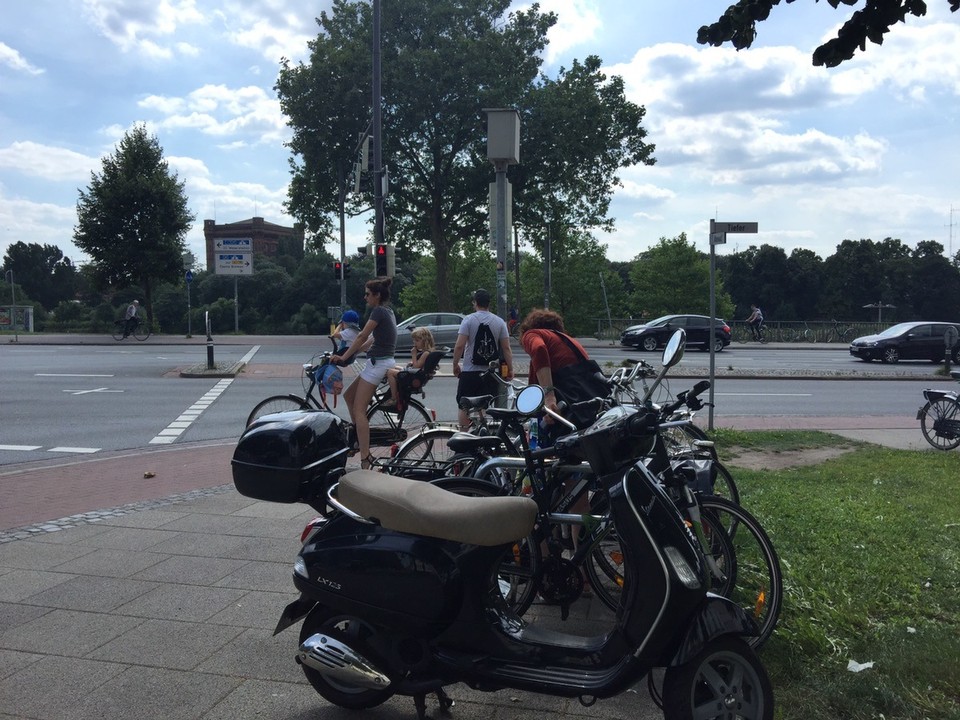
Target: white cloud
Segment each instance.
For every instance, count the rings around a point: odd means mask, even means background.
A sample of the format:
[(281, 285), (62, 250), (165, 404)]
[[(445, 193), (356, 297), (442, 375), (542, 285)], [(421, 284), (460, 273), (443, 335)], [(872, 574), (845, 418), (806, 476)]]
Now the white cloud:
[(99, 158), (95, 158), (62, 148), (48, 146), (28, 141), (14, 143), (4, 148), (0, 148), (0, 169), (16, 171), (24, 175), (51, 181), (73, 181), (89, 179), (91, 171), (100, 164)]
[(18, 72), (22, 72), (31, 75), (38, 75), (42, 74), (46, 71), (34, 66), (23, 57), (20, 52), (0, 41), (0, 65), (6, 66)]
[[(595, 42), (602, 25), (598, 10), (594, 7), (595, 3), (588, 0), (539, 0), (540, 12), (545, 14), (550, 12), (557, 13), (557, 22), (550, 30), (548, 34), (549, 45), (547, 46), (545, 59), (548, 64), (554, 63), (558, 57), (570, 53), (571, 49)], [(529, 9), (529, 5), (515, 7), (525, 11)]]
[(171, 57), (173, 53), (171, 47), (164, 47), (163, 42), (168, 40), (184, 26), (204, 23), (205, 19), (193, 0), (83, 0), (84, 9), (88, 19), (98, 31), (125, 52), (138, 51), (150, 57), (163, 59)]

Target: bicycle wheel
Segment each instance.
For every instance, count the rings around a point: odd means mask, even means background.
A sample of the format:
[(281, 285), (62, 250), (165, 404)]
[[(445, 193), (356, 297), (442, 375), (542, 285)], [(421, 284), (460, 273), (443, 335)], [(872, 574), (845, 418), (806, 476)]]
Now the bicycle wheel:
[(616, 611), (620, 604), (625, 575), (624, 566), (624, 555), (615, 529), (611, 524), (604, 534), (595, 542), (595, 546), (585, 564), (585, 568), (591, 587), (598, 598), (610, 609)]
[(433, 421), (432, 415), (419, 401), (409, 399), (401, 412), (395, 405), (386, 406), (383, 400), (376, 402), (367, 409), (367, 417), (370, 428), (370, 447), (381, 447), (402, 443)]
[(386, 473), (416, 479), (431, 479), (443, 476), (473, 476), (473, 472), (481, 459), (468, 454), (457, 453), (449, 448), (448, 441), (456, 431), (446, 428), (427, 428), (409, 438), (401, 445), (396, 454), (382, 468)]
[(139, 341), (144, 341), (152, 334), (148, 323), (140, 322), (135, 327), (133, 331), (134, 337)]
[(947, 451), (960, 446), (960, 404), (948, 398), (940, 398), (926, 403), (919, 413), (922, 433), (929, 444), (937, 449)]
[[(540, 587), (542, 576), (542, 559), (539, 540), (532, 534), (524, 538), (516, 540), (504, 553), (497, 573), (496, 580), (500, 594), (517, 615), (522, 615), (532, 604)], [(460, 495), (479, 497), (500, 496), (504, 491), (485, 481), (469, 478), (445, 478), (436, 480), (433, 484)]]
[(118, 321), (115, 325), (115, 328), (112, 333), (112, 336), (115, 341), (120, 341), (124, 339), (124, 335), (123, 332), (124, 328), (124, 324), (122, 321)]
[(311, 406), (307, 400), (295, 395), (278, 395), (269, 397), (256, 405), (249, 415), (246, 422), (246, 426), (250, 425), (257, 419), (265, 415), (275, 413), (301, 409), (306, 410), (311, 409)]
[(711, 590), (731, 600), (740, 606), (757, 622), (760, 634), (747, 640), (756, 650), (764, 644), (775, 628), (779, 617), (783, 596), (783, 583), (780, 563), (771, 541), (756, 518), (741, 507), (725, 499), (711, 496), (699, 498), (704, 535), (708, 544), (707, 551), (721, 573), (719, 577), (712, 576)]

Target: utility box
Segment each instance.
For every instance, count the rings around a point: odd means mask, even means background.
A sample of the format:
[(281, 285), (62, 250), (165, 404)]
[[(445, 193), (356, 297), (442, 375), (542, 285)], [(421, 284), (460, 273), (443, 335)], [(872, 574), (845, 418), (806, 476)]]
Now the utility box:
[(499, 109), (483, 109), (487, 116), (487, 153), (488, 159), (494, 162), (505, 162), (509, 164), (519, 164), (520, 127), (518, 110), (510, 108), (501, 108)]

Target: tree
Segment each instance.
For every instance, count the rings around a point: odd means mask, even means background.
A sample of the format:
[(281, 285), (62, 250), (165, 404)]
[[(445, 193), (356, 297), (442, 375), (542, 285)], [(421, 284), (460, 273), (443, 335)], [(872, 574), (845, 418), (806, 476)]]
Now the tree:
[(142, 289), (148, 318), (153, 318), (152, 303), (154, 285), (159, 282), (177, 282), (183, 270), (184, 239), (195, 217), (188, 211), (183, 182), (170, 172), (157, 138), (148, 136), (145, 126), (137, 125), (122, 138), (115, 153), (102, 160), (102, 174), (91, 173), (91, 182), (87, 192), (81, 191), (77, 207), (78, 223), (74, 231), (74, 243), (92, 258), (95, 280), (101, 289), (135, 285)]
[[(813, 53), (812, 59), (815, 66), (834, 67), (852, 58), (857, 48), (865, 52), (867, 39), (878, 45), (883, 43), (883, 37), (895, 23), (905, 22), (907, 15), (920, 17), (926, 15), (926, 2), (922, 0), (866, 0), (864, 8), (855, 11), (837, 32), (837, 36), (820, 45)], [(780, 0), (738, 0), (727, 9), (716, 23), (700, 27), (697, 37), (698, 43), (719, 46), (729, 41), (739, 50), (750, 47), (757, 35), (756, 24), (767, 19), (773, 7), (780, 4)], [(833, 8), (837, 8), (841, 2), (846, 5), (857, 5), (861, 0), (827, 0)], [(956, 12), (960, 6), (960, 0), (948, 0), (952, 12)]]
[[(651, 150), (640, 142), (642, 110), (623, 101), (623, 83), (607, 82), (597, 71), (599, 60), (578, 65), (555, 84), (538, 77), (547, 32), (557, 19), (553, 14), (541, 14), (536, 4), (505, 17), (511, 0), (394, 0), (382, 6), (381, 35), (383, 106), (383, 158), (389, 169), (390, 189), (385, 205), (388, 233), (403, 254), (430, 252), (436, 262), (436, 298), (440, 309), (455, 309), (452, 262), (460, 243), (482, 244), (487, 235), (487, 195), (494, 171), (486, 157), (485, 107), (516, 107), (524, 119), (524, 138), (543, 138), (537, 164), (552, 170), (555, 176), (540, 180), (531, 169), (523, 178), (530, 189), (556, 187), (556, 178), (564, 180), (561, 197), (575, 197), (574, 179), (589, 177), (596, 181), (564, 221), (579, 226), (586, 207), (592, 203), (592, 216), (603, 222), (614, 181), (611, 164), (647, 161)], [(345, 154), (350, 162), (357, 132), (366, 126), (363, 89), (370, 87), (370, 8), (368, 3), (335, 0), (331, 13), (320, 14), (321, 33), (311, 44), (311, 64), (283, 68), (276, 88), (294, 134), (293, 182), (289, 206), (292, 213), (317, 229), (336, 205), (338, 176), (332, 169)], [(563, 118), (591, 119), (590, 129), (574, 141), (574, 128), (554, 133), (563, 140), (554, 144), (545, 123), (563, 124), (564, 120), (543, 113), (552, 102), (558, 108), (561, 94), (573, 104)], [(520, 213), (527, 198), (519, 189), (514, 194), (515, 214)], [(537, 213), (529, 227), (542, 227), (543, 213)], [(361, 203), (354, 197), (352, 207), (359, 210)]]
[[(688, 241), (684, 232), (676, 238), (660, 238), (658, 244), (635, 258), (630, 274), (634, 289), (635, 316), (640, 317), (646, 312), (651, 318), (666, 314), (709, 314), (709, 258)], [(719, 279), (715, 277), (715, 306), (718, 317), (729, 317), (733, 309), (733, 303)]]
[(18, 242), (8, 247), (4, 259), (2, 269), (4, 273), (12, 269), (14, 279), (27, 295), (38, 302), (47, 310), (51, 310), (62, 301), (74, 299), (78, 283), (76, 270), (69, 258), (65, 258), (60, 248), (54, 245), (43, 245), (31, 243)]

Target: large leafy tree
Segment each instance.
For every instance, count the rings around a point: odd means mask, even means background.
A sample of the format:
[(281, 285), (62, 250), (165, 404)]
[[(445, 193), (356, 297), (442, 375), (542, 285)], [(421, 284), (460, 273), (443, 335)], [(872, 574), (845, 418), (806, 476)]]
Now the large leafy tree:
[[(834, 67), (852, 58), (857, 49), (865, 52), (867, 40), (879, 45), (883, 43), (883, 37), (895, 24), (906, 21), (908, 15), (920, 17), (926, 14), (927, 6), (925, 0), (864, 0), (862, 8), (855, 11), (839, 29), (836, 36), (817, 47), (812, 56), (814, 66)], [(773, 7), (780, 4), (781, 0), (739, 0), (729, 6), (717, 22), (701, 27), (697, 37), (698, 43), (719, 46), (729, 41), (738, 49), (750, 47), (757, 35), (756, 24), (769, 18)], [(838, 8), (841, 3), (849, 6), (860, 5), (862, 0), (826, 0), (834, 8)], [(960, 8), (960, 0), (947, 0), (953, 13)], [(789, 4), (794, 0), (785, 0)]]
[[(635, 258), (630, 274), (634, 290), (635, 316), (652, 318), (666, 314), (708, 314), (710, 302), (709, 286), (710, 282), (709, 257), (700, 251), (682, 233), (674, 238), (661, 238), (656, 245)], [(731, 317), (733, 304), (719, 276), (715, 276), (715, 308), (718, 317)]]
[(15, 280), (27, 295), (38, 302), (47, 310), (51, 310), (62, 301), (74, 299), (78, 285), (77, 269), (58, 246), (18, 242), (9, 246), (3, 260), (2, 272), (12, 271)]
[[(538, 5), (506, 15), (511, 0), (393, 0), (383, 5), (381, 24), (383, 111), (383, 160), (389, 171), (390, 189), (385, 206), (387, 238), (396, 243), (405, 257), (429, 251), (436, 263), (436, 294), (439, 308), (455, 310), (451, 263), (466, 254), (454, 251), (461, 242), (479, 243), (487, 236), (487, 196), (494, 169), (486, 158), (485, 107), (516, 107), (523, 118), (521, 156), (528, 140), (537, 143), (537, 165), (554, 174), (539, 181), (532, 170), (517, 184), (528, 188), (531, 207), (555, 187), (562, 197), (584, 197), (565, 218), (568, 225), (581, 225), (585, 216), (596, 224), (606, 220), (606, 207), (619, 165), (647, 160), (651, 150), (635, 140), (644, 136), (639, 124), (643, 111), (623, 101), (622, 83), (608, 82), (597, 71), (599, 60), (578, 65), (554, 83), (539, 76), (540, 55), (556, 16), (540, 13)], [(331, 13), (319, 17), (321, 33), (312, 43), (310, 65), (282, 66), (277, 91), (295, 136), (290, 145), (295, 154), (289, 208), (312, 228), (322, 229), (340, 194), (339, 169), (344, 161), (353, 163), (357, 132), (367, 125), (364, 89), (370, 87), (371, 8), (368, 3), (335, 0)], [(514, 194), (514, 216), (522, 214), (528, 196), (518, 187)], [(560, 119), (547, 111), (561, 107), (561, 99), (572, 104)], [(568, 125), (575, 116), (580, 129), (589, 121), (589, 131), (578, 134)], [(542, 227), (545, 215), (539, 212), (527, 226)], [(590, 192), (578, 192), (575, 183), (590, 180)], [(352, 199), (354, 210), (369, 200)], [(543, 122), (556, 125), (552, 134)]]
[(162, 281), (176, 282), (183, 270), (184, 239), (194, 219), (188, 209), (183, 183), (169, 169), (157, 138), (149, 135), (144, 125), (137, 125), (122, 138), (115, 153), (103, 159), (101, 174), (91, 173), (91, 182), (86, 192), (81, 190), (77, 206), (78, 222), (74, 232), (74, 243), (91, 257), (96, 284), (103, 289), (136, 285), (142, 289), (148, 317), (152, 318), (152, 299), (154, 286)]

